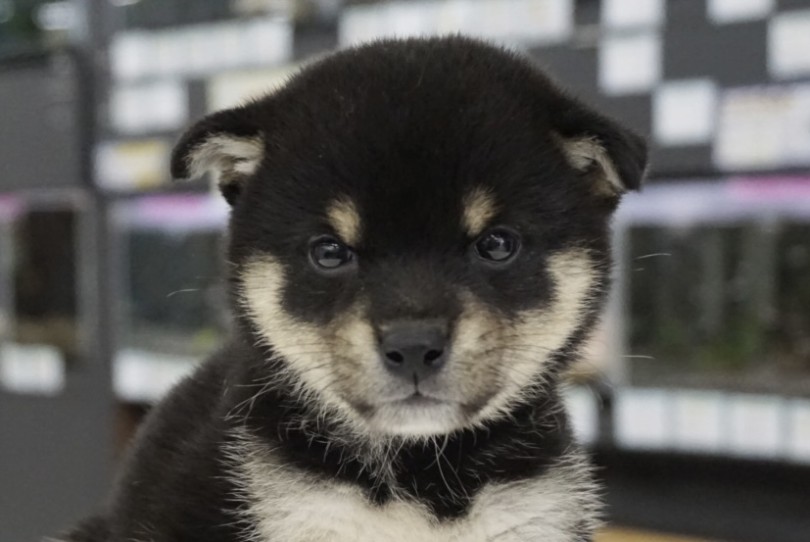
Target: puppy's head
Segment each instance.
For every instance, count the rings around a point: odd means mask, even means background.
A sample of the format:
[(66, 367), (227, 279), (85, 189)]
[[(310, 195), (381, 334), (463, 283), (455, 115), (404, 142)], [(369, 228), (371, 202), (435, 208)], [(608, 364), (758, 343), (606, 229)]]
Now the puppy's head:
[(237, 311), (245, 327), (283, 361), (284, 373), (310, 401), (361, 430), (376, 434), (435, 435), (479, 424), (508, 413), (516, 404), (531, 398), (587, 333), (605, 292), (608, 269), (608, 221), (623, 191), (639, 187), (646, 160), (645, 146), (638, 137), (559, 92), (534, 66), (514, 54), (460, 37), (428, 40), (386, 41), (338, 53), (304, 69), (276, 93), (238, 108), (214, 114), (192, 127), (175, 149), (172, 166), (175, 177), (191, 177), (212, 170), (232, 207), (230, 256)]

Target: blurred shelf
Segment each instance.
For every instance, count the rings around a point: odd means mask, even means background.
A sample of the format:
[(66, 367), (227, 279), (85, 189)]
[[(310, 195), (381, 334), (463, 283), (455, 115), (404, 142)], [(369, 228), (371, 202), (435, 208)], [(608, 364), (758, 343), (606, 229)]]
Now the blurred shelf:
[(668, 451), (633, 451), (600, 447), (593, 452), (597, 470), (605, 486), (607, 514), (615, 524), (654, 531), (677, 533), (735, 542), (807, 542), (807, 535), (810, 531), (810, 516), (807, 512), (807, 489), (810, 485), (810, 467), (762, 460), (680, 453)]
[(666, 534), (647, 531), (615, 527), (610, 527), (601, 531), (595, 538), (595, 542), (710, 542), (708, 539), (687, 537)]

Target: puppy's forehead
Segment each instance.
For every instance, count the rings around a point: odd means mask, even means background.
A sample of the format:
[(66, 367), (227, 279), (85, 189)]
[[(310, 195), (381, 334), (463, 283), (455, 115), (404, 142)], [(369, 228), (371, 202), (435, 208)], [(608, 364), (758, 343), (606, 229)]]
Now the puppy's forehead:
[(418, 234), (423, 244), (428, 245), (443, 232), (451, 234), (453, 238), (474, 238), (493, 225), (502, 207), (493, 188), (478, 184), (452, 190), (450, 194), (441, 194), (442, 190), (438, 187), (435, 194), (427, 193), (386, 198), (365, 194), (343, 194), (332, 197), (325, 202), (323, 215), (329, 228), (344, 242), (351, 246), (357, 246), (381, 236), (393, 242), (392, 230), (412, 239)]

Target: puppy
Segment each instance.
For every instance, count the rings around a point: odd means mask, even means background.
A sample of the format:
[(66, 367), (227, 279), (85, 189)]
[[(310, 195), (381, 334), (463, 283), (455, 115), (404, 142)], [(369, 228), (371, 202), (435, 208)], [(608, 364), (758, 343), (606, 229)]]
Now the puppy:
[(558, 390), (561, 377), (594, 326), (609, 285), (609, 220), (623, 192), (639, 187), (647, 158), (642, 139), (561, 92), (531, 63), (517, 54), (462, 37), (381, 41), (339, 52), (309, 65), (273, 94), (203, 119), (183, 136), (173, 152), (172, 174), (179, 179), (214, 173), (231, 208), (228, 252), (230, 297), (237, 326), (229, 342), (175, 389), (147, 418), (106, 508), (65, 537), (70, 542), (117, 542), (580, 541), (590, 540), (599, 518), (600, 501), (585, 457), (573, 440)]

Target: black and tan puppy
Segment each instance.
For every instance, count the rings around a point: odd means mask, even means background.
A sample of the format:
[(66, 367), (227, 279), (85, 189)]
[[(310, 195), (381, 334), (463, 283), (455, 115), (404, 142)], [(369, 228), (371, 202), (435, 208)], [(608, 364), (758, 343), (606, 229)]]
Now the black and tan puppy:
[(639, 187), (647, 156), (641, 139), (561, 92), (528, 61), (511, 52), (459, 37), (380, 42), (340, 52), (308, 66), (272, 95), (204, 119), (183, 136), (173, 155), (173, 176), (183, 178), (214, 172), (232, 209), (228, 255), (232, 305), (238, 325), (231, 340), (156, 408), (141, 431), (106, 509), (66, 537), (71, 541), (159, 542), (536, 541), (589, 541), (601, 508), (586, 459), (573, 441), (558, 391), (560, 373), (574, 358), (593, 326), (609, 285), (609, 220), (623, 192)]

